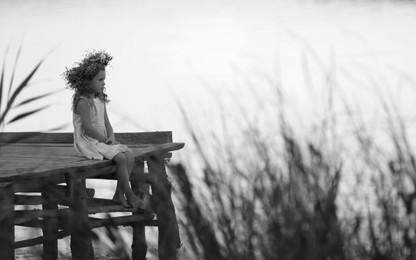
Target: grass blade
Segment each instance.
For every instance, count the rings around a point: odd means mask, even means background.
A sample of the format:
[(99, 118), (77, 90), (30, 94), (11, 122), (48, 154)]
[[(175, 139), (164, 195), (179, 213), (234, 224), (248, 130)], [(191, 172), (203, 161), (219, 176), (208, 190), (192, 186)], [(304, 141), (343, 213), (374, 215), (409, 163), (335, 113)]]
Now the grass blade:
[[(4, 82), (5, 66), (5, 61), (4, 59), (2, 70), (0, 81), (0, 114), (1, 116), (2, 105), (3, 89)], [(1, 125), (1, 120), (0, 123)]]
[(3, 114), (2, 112), (0, 119), (0, 123), (3, 122), (5, 117), (9, 111), (16, 98), (22, 90), (26, 87), (28, 83), (36, 72), (42, 63), (43, 62), (43, 58), (32, 71), (22, 82), (18, 87), (13, 93), (10, 98), (7, 104), (7, 106), (4, 112)]
[(22, 43), (19, 47), (16, 57), (10, 81), (8, 94), (8, 98), (10, 98), (10, 96), (13, 84), (14, 78), (15, 73), (17, 65), (20, 55), (22, 47)]
[(16, 108), (18, 107), (32, 102), (45, 97), (55, 93), (58, 91), (54, 91), (52, 92), (51, 92), (44, 94), (31, 98), (25, 100), (13, 107)]
[(12, 123), (24, 118), (40, 111), (45, 109), (50, 106), (49, 105), (38, 109), (23, 113), (16, 116), (7, 123), (8, 124)]

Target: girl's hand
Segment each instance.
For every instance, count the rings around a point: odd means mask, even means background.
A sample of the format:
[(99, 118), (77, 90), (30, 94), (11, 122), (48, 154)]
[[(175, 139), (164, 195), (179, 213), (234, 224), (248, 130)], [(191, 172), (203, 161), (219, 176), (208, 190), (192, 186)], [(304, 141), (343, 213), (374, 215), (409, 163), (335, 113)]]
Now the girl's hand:
[(105, 142), (105, 144), (116, 144), (119, 143), (115, 141), (115, 139), (114, 135), (110, 136)]

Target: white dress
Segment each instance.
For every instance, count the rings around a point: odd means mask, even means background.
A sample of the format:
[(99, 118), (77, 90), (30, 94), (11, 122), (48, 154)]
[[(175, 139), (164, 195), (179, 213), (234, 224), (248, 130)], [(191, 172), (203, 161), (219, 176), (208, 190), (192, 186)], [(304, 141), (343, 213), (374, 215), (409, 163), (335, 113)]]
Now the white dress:
[[(74, 112), (73, 115), (74, 137), (74, 146), (77, 152), (81, 155), (91, 159), (103, 160), (104, 159), (112, 159), (117, 153), (122, 152), (131, 151), (126, 145), (120, 144), (106, 144), (88, 136), (85, 131), (82, 125), (81, 117)], [(93, 127), (95, 127), (98, 132), (107, 138), (109, 138), (106, 131), (104, 115), (105, 115), (105, 103), (98, 98), (88, 99), (84, 97), (80, 97), (85, 100), (86, 100), (90, 107), (90, 118)]]

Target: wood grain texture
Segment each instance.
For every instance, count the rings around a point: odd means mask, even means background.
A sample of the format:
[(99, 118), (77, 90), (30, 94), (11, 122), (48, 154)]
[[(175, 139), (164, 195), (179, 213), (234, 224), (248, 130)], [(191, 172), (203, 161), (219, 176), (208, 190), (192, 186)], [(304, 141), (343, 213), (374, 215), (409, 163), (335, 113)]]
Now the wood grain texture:
[(15, 260), (14, 249), (14, 241), (15, 237), (14, 230), (14, 195), (13, 186), (9, 183), (0, 183), (0, 232), (1, 230), (0, 238), (0, 259), (5, 260)]
[[(0, 134), (0, 144), (15, 143), (73, 143), (73, 133), (71, 132), (50, 133), (44, 132), (4, 132)], [(131, 144), (158, 144), (172, 142), (172, 131), (158, 131), (156, 132), (137, 132), (115, 133), (115, 137), (118, 142), (128, 145)]]
[[(175, 211), (170, 195), (170, 186), (167, 181), (164, 160), (171, 157), (171, 152), (182, 149), (185, 143), (172, 143), (172, 132), (168, 131), (161, 132), (129, 133), (116, 133), (116, 140), (129, 146), (132, 150), (135, 156), (136, 165), (139, 165), (139, 172), (143, 174), (143, 161), (148, 161), (150, 171), (155, 174), (160, 182), (156, 184), (155, 189), (156, 196), (160, 204), (156, 211), (158, 218), (156, 222), (151, 212), (139, 209), (127, 209), (108, 200), (92, 198), (94, 191), (85, 188), (85, 179), (90, 178), (115, 179), (115, 163), (111, 160), (90, 160), (78, 155), (73, 146), (73, 133), (39, 133), (31, 132), (9, 133), (0, 133), (0, 192), (3, 198), (1, 204), (3, 218), (0, 218), (0, 228), (2, 232), (6, 232), (0, 245), (0, 259), (14, 259), (14, 254), (13, 248), (43, 243), (45, 251), (53, 260), (57, 253), (57, 246), (56, 239), (71, 234), (71, 246), (73, 259), (93, 259), (94, 255), (92, 248), (90, 229), (107, 224), (108, 220), (93, 219), (87, 216), (91, 214), (110, 212), (132, 212), (133, 216), (111, 219), (112, 223), (118, 225), (130, 225), (134, 226), (133, 259), (145, 259), (147, 247), (145, 241), (144, 229), (146, 225), (158, 225), (161, 236), (159, 240), (159, 253), (162, 259), (177, 259), (176, 253), (180, 240)], [(43, 228), (44, 236), (23, 241), (14, 242), (14, 225), (23, 225)], [(42, 204), (42, 210), (14, 210), (14, 204)], [(141, 185), (133, 180), (133, 187), (136, 192), (142, 189)], [(20, 192), (39, 192), (43, 195), (35, 194), (14, 194)], [(69, 205), (69, 208), (59, 208), (58, 205)], [(66, 187), (55, 184), (67, 183)], [(60, 231), (61, 226), (65, 231)]]
[[(89, 160), (79, 156), (71, 145), (61, 145), (57, 144), (45, 145), (40, 146), (28, 144), (29, 145), (8, 145), (6, 149), (1, 149), (0, 154), (0, 182), (11, 181), (18, 181), (24, 179), (30, 180), (45, 177), (50, 177), (54, 175), (71, 174), (75, 175), (89, 173), (84, 177), (91, 177), (107, 173), (102, 169), (114, 166), (113, 161), (107, 160)], [(184, 143), (165, 143), (148, 146), (136, 147), (131, 147), (137, 161), (156, 153), (166, 153), (184, 148)]]

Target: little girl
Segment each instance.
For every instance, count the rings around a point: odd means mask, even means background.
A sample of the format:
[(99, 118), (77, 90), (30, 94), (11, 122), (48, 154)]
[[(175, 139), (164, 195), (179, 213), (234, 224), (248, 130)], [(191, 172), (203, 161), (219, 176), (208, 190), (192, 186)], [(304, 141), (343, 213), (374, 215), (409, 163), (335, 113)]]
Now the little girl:
[(74, 133), (74, 145), (76, 150), (82, 155), (90, 159), (96, 159), (101, 160), (105, 159), (114, 160), (116, 167), (117, 187), (112, 201), (120, 203), (125, 207), (144, 207), (143, 202), (131, 189), (129, 179), (134, 163), (134, 156), (132, 152), (126, 145), (120, 144), (115, 140), (114, 133), (107, 114), (106, 105), (109, 101), (105, 92), (105, 82), (106, 74), (105, 69), (113, 57), (104, 51), (92, 51), (86, 55), (82, 61), (75, 64), (73, 68), (67, 70), (62, 74), (68, 86), (75, 91), (72, 102)]

